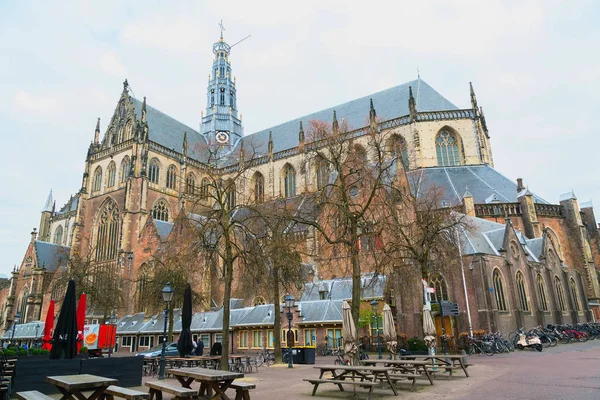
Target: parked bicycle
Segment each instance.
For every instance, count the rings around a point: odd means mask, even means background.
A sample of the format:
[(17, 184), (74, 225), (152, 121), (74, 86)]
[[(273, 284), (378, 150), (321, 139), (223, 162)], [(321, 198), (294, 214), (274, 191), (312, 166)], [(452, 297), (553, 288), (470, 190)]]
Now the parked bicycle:
[(262, 351), (262, 352), (257, 354), (255, 358), (256, 363), (257, 367), (259, 367), (266, 363), (267, 366), (273, 365), (275, 362), (275, 356), (274, 352), (267, 351), (264, 347)]

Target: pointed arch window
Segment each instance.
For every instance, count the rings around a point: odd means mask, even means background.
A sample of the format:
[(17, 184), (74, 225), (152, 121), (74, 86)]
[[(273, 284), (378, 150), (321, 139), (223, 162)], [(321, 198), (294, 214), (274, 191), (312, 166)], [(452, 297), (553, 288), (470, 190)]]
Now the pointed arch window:
[(284, 169), (284, 193), (286, 198), (290, 198), (296, 196), (296, 184), (295, 180), (296, 176), (294, 168), (288, 164)]
[(529, 311), (529, 305), (526, 292), (525, 285), (525, 281), (523, 273), (520, 271), (518, 271), (516, 277), (516, 281), (518, 296), (519, 304), (519, 308), (524, 311)]
[(256, 204), (260, 204), (264, 202), (264, 178), (262, 174), (258, 172), (257, 171), (254, 175), (254, 201)]
[(124, 140), (128, 140), (132, 138), (132, 131), (133, 125), (131, 121), (128, 121), (125, 127), (125, 135)]
[(225, 105), (225, 88), (221, 88), (220, 91), (220, 105)]
[(114, 186), (115, 185), (116, 175), (116, 166), (114, 162), (111, 162), (108, 167), (107, 170), (107, 175), (108, 173), (107, 180), (107, 187), (110, 188)]
[(500, 271), (496, 268), (493, 272), (493, 280), (494, 292), (497, 306), (498, 310), (503, 311), (508, 311), (507, 303), (504, 290), (503, 280)]
[(392, 135), (387, 143), (387, 150), (390, 156), (394, 159), (401, 162), (405, 170), (409, 170), (409, 162), (408, 151), (406, 143), (403, 137), (398, 135)]
[(118, 131), (118, 134), (117, 143), (120, 143), (124, 141), (125, 130), (124, 126), (121, 126)]
[(62, 244), (63, 234), (63, 228), (60, 224), (56, 229), (55, 231), (54, 238), (53, 242), (56, 244)]
[(581, 305), (577, 289), (575, 280), (571, 277), (569, 281), (570, 288), (573, 301), (573, 309), (578, 312), (581, 311)]
[(148, 176), (151, 182), (157, 184), (158, 184), (159, 180), (160, 169), (160, 165), (159, 161), (155, 158), (151, 160), (149, 170)]
[(319, 190), (325, 187), (329, 182), (329, 172), (327, 162), (321, 158), (318, 158), (316, 164), (316, 173), (317, 187)]
[(186, 180), (186, 192), (189, 194), (194, 194), (195, 190), (195, 176), (193, 173), (189, 173)]
[(176, 167), (174, 165), (170, 165), (167, 171), (167, 174), (166, 185), (168, 189), (176, 189), (176, 185), (177, 173)]
[(98, 166), (95, 170), (94, 175), (92, 190), (93, 193), (98, 192), (101, 190), (102, 184), (102, 168)]
[(540, 306), (541, 310), (546, 311), (548, 311), (548, 306), (547, 297), (544, 279), (543, 278), (541, 274), (538, 274), (536, 280), (536, 284), (540, 301)]
[(121, 164), (121, 174), (120, 181), (121, 183), (125, 183), (130, 174), (130, 160), (128, 156), (125, 156), (122, 161)]
[(152, 215), (153, 219), (158, 220), (169, 222), (169, 207), (166, 201), (161, 199), (155, 204), (153, 208)]
[(562, 283), (559, 277), (555, 275), (554, 280), (554, 284), (556, 297), (556, 301), (559, 311), (564, 312), (568, 311), (567, 310), (565, 298), (565, 294), (564, 292)]
[(208, 178), (203, 178), (201, 182), (200, 192), (200, 196), (202, 200), (207, 199), (209, 195), (209, 182)]
[(226, 203), (229, 211), (235, 208), (236, 204), (236, 187), (234, 183), (230, 181), (228, 183), (227, 181), (226, 194)]
[(441, 274), (435, 274), (430, 277), (429, 284), (430, 287), (435, 289), (435, 293), (433, 293), (431, 297), (432, 301), (439, 303), (441, 300), (448, 301), (449, 299), (448, 294), (448, 290), (447, 285), (445, 280)]
[(118, 251), (119, 233), (120, 222), (119, 211), (116, 204), (113, 200), (110, 200), (101, 208), (97, 223), (96, 238), (96, 260), (99, 261), (112, 260), (116, 259)]
[(29, 295), (29, 288), (25, 287), (22, 295), (19, 307), (19, 311), (21, 318), (21, 323), (27, 322), (27, 314), (26, 316), (27, 308), (27, 302)]
[(436, 137), (436, 149), (438, 166), (458, 166), (463, 164), (462, 155), (459, 146), (459, 141), (456, 135), (447, 130), (441, 130)]

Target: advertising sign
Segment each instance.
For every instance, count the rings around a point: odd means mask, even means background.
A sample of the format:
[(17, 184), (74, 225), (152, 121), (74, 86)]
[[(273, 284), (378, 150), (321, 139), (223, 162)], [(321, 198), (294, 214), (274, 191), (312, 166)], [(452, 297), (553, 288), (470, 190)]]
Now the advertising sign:
[(98, 344), (99, 332), (100, 325), (96, 324), (91, 325), (85, 325), (83, 334), (84, 338), (84, 344), (89, 350), (93, 350), (98, 348)]

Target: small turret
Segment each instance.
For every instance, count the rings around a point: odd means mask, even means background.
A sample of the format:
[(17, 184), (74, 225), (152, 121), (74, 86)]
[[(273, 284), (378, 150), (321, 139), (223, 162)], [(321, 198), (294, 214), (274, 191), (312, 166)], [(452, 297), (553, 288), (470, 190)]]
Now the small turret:
[(187, 139), (187, 133), (185, 130), (184, 133), (182, 147), (182, 152), (184, 157), (187, 157), (188, 144)]
[(302, 121), (300, 121), (299, 126), (299, 143), (304, 143), (305, 139), (305, 133), (304, 135), (303, 125)]
[(339, 126), (336, 113), (336, 110), (334, 110), (333, 113), (333, 117), (332, 130), (334, 135), (337, 135), (339, 132)]
[(370, 100), (370, 107), (369, 116), (370, 122), (371, 124), (376, 123), (376, 111), (375, 111), (372, 98)]
[(146, 102), (146, 98), (144, 95), (143, 101), (141, 113), (141, 121), (142, 123), (146, 123), (147, 121), (147, 117)]
[(411, 85), (410, 87), (409, 85), (409, 105), (408, 103), (409, 109), (409, 117), (411, 122), (412, 122), (416, 121), (416, 117), (417, 113), (416, 104), (413, 94)]
[(272, 131), (270, 131), (269, 134), (268, 150), (269, 160), (272, 161), (273, 161), (274, 152), (274, 148), (272, 135)]
[(239, 164), (240, 170), (243, 170), (244, 168), (245, 156), (243, 139), (240, 139), (240, 143), (239, 160)]
[(475, 217), (476, 215), (474, 202), (472, 194), (468, 191), (467, 187), (466, 190), (464, 194), (462, 199), (463, 207), (463, 213), (470, 216)]
[(99, 144), (100, 126), (100, 118), (97, 119), (97, 121), (94, 136), (94, 144)]
[(472, 82), (469, 82), (470, 90), (470, 96), (472, 108), (476, 116), (478, 112), (478, 108), (476, 96), (473, 87)]

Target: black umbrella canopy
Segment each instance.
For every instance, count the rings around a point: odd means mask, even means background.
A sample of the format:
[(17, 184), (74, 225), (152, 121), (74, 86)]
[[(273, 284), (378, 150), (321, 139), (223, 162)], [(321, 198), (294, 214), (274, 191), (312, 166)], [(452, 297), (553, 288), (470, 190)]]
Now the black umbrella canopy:
[(191, 353), (193, 349), (191, 331), (190, 330), (192, 318), (192, 296), (191, 287), (189, 283), (188, 283), (185, 289), (184, 294), (183, 304), (181, 317), (182, 319), (182, 330), (180, 336), (178, 340), (177, 347), (179, 351), (181, 357), (185, 357)]
[(61, 307), (60, 312), (53, 336), (53, 343), (50, 355), (50, 359), (73, 359), (77, 354), (77, 335), (76, 298), (75, 281), (70, 279), (63, 303)]

